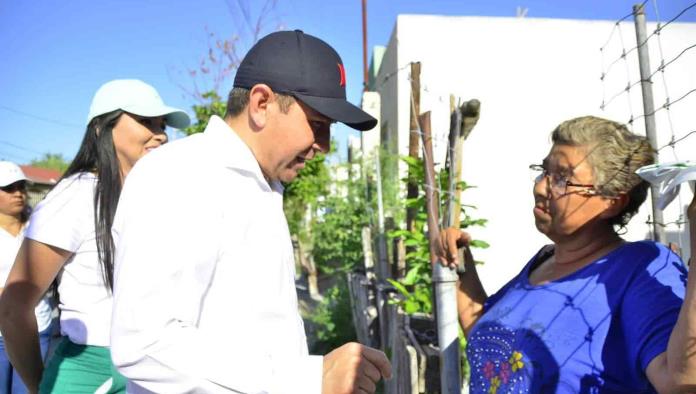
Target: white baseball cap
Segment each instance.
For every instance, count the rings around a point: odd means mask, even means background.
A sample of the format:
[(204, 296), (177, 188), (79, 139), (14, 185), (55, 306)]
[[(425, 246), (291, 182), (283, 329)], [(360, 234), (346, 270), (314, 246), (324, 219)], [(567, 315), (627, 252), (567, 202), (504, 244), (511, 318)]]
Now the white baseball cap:
[(26, 180), (26, 176), (18, 165), (12, 162), (8, 161), (0, 161), (0, 187), (4, 187), (19, 181)]
[(155, 88), (139, 80), (133, 79), (120, 79), (110, 81), (102, 85), (96, 92), (91, 104), (87, 120), (88, 124), (96, 117), (119, 109), (139, 116), (150, 117), (165, 116), (166, 125), (179, 129), (187, 127), (190, 123), (190, 117), (182, 110), (166, 106)]

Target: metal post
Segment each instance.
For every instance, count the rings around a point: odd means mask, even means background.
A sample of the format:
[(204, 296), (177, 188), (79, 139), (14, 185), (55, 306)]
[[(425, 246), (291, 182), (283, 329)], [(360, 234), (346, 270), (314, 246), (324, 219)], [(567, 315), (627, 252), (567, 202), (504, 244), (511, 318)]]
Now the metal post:
[[(641, 80), (641, 85), (643, 101), (643, 107), (646, 135), (650, 143), (654, 150), (654, 157), (655, 163), (659, 163), (657, 148), (656, 123), (655, 125), (654, 106), (650, 66), (647, 38), (647, 29), (643, 5), (638, 4), (633, 6), (633, 11), (635, 23), (638, 56)], [(663, 212), (657, 207), (657, 199), (659, 194), (659, 190), (658, 186), (651, 186), (651, 196), (653, 219), (653, 226), (654, 240), (657, 242), (666, 243), (664, 228)]]
[(377, 247), (377, 271), (379, 281), (384, 281), (390, 277), (388, 267), (388, 259), (387, 244), (385, 232), (385, 222), (381, 172), (381, 165), (379, 153), (379, 148), (375, 150), (377, 155), (375, 163), (376, 169), (377, 198), (378, 208), (378, 224)]
[(375, 289), (377, 302), (380, 332), (380, 348), (386, 352), (388, 345), (388, 333), (387, 312), (386, 304), (387, 300), (384, 293), (386, 280), (389, 277), (388, 272), (388, 262), (385, 232), (385, 224), (382, 187), (381, 169), (381, 165), (379, 153), (379, 148), (375, 149), (376, 155), (375, 165), (378, 211), (378, 232), (376, 240), (377, 250), (377, 280)]
[(382, 192), (381, 173), (381, 166), (380, 159), (379, 148), (375, 150), (376, 155), (375, 164), (376, 183), (377, 191), (378, 217), (378, 229), (380, 233), (384, 231), (384, 211), (382, 198), (383, 198)]
[(437, 256), (439, 248), (439, 199), (435, 177), (430, 121), (430, 112), (426, 112), (419, 117), (420, 128), (422, 133), (424, 153), (426, 199), (428, 218), (428, 232), (432, 270), (432, 281), (435, 288), (436, 313), (440, 359), (440, 370), (441, 394), (461, 394), (460, 352), (458, 336), (459, 322), (458, 324), (456, 291), (457, 273), (453, 270), (442, 266)]
[[(411, 87), (410, 120), (409, 129), (409, 157), (416, 159), (419, 157), (419, 152), (420, 148), (419, 143), (420, 136), (418, 134), (418, 117), (420, 114), (420, 72), (421, 66), (419, 62), (411, 63), (410, 69)], [(409, 169), (409, 180), (407, 186), (407, 199), (414, 199), (418, 197), (418, 186), (414, 179)], [(414, 228), (416, 215), (417, 215), (417, 207), (409, 207), (406, 213), (406, 229), (411, 232)]]

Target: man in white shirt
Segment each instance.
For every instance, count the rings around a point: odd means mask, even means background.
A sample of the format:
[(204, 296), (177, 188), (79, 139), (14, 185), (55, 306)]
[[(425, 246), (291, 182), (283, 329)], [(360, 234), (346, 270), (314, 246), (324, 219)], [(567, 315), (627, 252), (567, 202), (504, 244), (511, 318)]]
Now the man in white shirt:
[(376, 120), (345, 100), (345, 71), (339, 55), (324, 41), (299, 31), (275, 32), (261, 39), (247, 54), (238, 69), (224, 119), (212, 117), (204, 133), (170, 143), (140, 160), (125, 182), (113, 228), (116, 247), (111, 352), (115, 366), (130, 380), (129, 393), (185, 393), (373, 393), (378, 380), (392, 376), (390, 364), (383, 352), (354, 343), (346, 344), (323, 357), (308, 355), (303, 324), (298, 312), (294, 278), (293, 252), (282, 202), (283, 182), (290, 182), (317, 151), (329, 151), (330, 124), (336, 120), (361, 131), (375, 127)]

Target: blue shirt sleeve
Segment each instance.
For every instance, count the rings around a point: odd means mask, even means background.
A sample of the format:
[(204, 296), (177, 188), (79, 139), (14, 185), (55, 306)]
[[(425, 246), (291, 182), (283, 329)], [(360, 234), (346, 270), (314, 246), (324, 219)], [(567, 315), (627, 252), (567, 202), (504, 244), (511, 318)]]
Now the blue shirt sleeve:
[(651, 361), (657, 356), (666, 351), (670, 335), (676, 323), (685, 294), (686, 278), (686, 267), (678, 256), (662, 245), (652, 243), (655, 248), (637, 248), (635, 259), (637, 266), (632, 273), (632, 277), (621, 306), (621, 322), (629, 352), (629, 360), (634, 361), (635, 371), (638, 376), (642, 375)]

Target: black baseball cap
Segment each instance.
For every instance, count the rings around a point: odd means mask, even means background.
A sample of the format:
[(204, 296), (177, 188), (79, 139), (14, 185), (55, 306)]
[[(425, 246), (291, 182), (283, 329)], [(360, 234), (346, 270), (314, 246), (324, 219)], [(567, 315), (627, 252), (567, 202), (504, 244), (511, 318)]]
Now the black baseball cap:
[(346, 100), (346, 83), (345, 70), (341, 59), (337, 52), (323, 40), (298, 30), (271, 33), (261, 39), (251, 48), (242, 61), (236, 73), (233, 87), (250, 88), (257, 84), (266, 84), (277, 93), (291, 95), (322, 115), (345, 124), (352, 128), (363, 131), (373, 129), (378, 121), (361, 109)]

